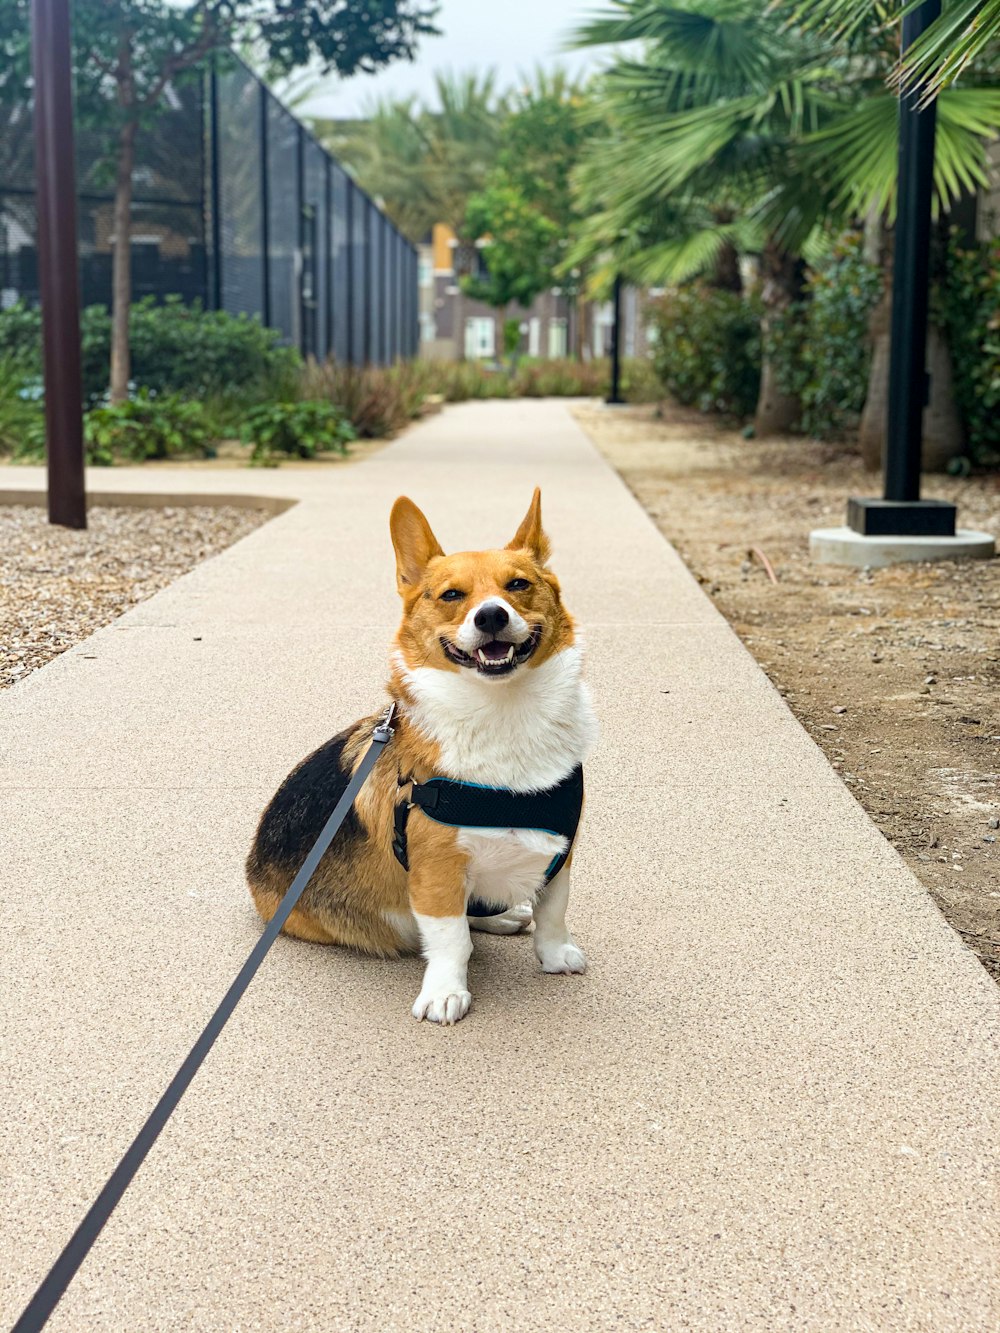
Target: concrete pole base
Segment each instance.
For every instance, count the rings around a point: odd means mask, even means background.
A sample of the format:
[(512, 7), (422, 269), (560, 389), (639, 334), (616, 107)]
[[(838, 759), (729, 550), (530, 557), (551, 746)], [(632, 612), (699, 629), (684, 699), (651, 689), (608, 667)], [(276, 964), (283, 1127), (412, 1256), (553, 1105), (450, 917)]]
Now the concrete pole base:
[(863, 536), (847, 526), (814, 530), (810, 534), (810, 555), (816, 562), (859, 567), (881, 567), (897, 563), (994, 557), (995, 541), (991, 535), (980, 531), (959, 529), (954, 536)]

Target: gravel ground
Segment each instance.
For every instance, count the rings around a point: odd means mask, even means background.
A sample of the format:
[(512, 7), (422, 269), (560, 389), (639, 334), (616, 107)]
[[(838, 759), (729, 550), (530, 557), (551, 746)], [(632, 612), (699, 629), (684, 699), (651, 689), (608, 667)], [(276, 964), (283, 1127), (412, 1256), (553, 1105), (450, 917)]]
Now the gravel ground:
[(205, 506), (174, 508), (93, 507), (88, 514), (88, 530), (81, 532), (50, 525), (42, 507), (0, 506), (0, 689), (15, 685), (30, 673), (208, 558), (250, 533), (270, 516), (266, 512), (247, 508)]

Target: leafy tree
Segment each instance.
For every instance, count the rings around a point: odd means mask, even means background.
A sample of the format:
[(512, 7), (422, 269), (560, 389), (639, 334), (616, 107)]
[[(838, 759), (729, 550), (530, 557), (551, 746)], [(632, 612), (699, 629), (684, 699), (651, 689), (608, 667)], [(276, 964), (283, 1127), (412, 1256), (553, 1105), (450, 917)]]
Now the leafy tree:
[(501, 146), (491, 184), (510, 186), (559, 228), (559, 262), (549, 281), (558, 279), (566, 296), (580, 305), (576, 322), (577, 356), (582, 355), (585, 332), (586, 263), (565, 262), (569, 246), (584, 220), (571, 180), (587, 143), (595, 134), (594, 122), (587, 116), (587, 90), (562, 70), (548, 71), (538, 68), (508, 100), (508, 115), (502, 127)]
[(552, 282), (552, 274), (558, 253), (559, 227), (526, 200), (515, 186), (494, 184), (470, 199), (465, 221), (465, 234), (483, 240), (484, 274), (464, 277), (460, 283), (467, 294), (490, 305), (503, 316), (505, 350), (511, 351), (506, 333), (509, 309), (514, 303), (528, 308), (539, 293)]
[(572, 173), (593, 130), (585, 115), (586, 95), (584, 88), (563, 70), (547, 71), (540, 68), (508, 100), (508, 115), (502, 127), (500, 148), (496, 165), (498, 174), (520, 191), (525, 200), (537, 207), (567, 234), (580, 217), (572, 188)]
[[(131, 296), (131, 211), (136, 138), (140, 127), (155, 117), (173, 87), (213, 55), (243, 41), (254, 41), (264, 50), (273, 70), (288, 71), (312, 61), (341, 75), (374, 70), (397, 58), (412, 58), (419, 36), (433, 32), (434, 0), (218, 0), (78, 0), (74, 7), (74, 58), (79, 113), (114, 139), (115, 174), (111, 399), (117, 402), (127, 398), (129, 375), (128, 327)], [(25, 34), (15, 53), (27, 73), (28, 0), (0, 0), (0, 42), (11, 29)]]

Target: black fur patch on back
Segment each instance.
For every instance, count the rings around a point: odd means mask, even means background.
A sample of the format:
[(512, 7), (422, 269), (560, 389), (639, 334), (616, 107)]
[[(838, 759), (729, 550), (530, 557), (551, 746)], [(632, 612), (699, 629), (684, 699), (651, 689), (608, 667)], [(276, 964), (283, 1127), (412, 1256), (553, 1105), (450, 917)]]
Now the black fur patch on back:
[[(296, 870), (305, 859), (350, 780), (350, 771), (344, 760), (344, 748), (355, 732), (350, 727), (331, 739), (302, 761), (285, 779), (263, 814), (248, 864), (248, 869), (260, 871), (269, 865)], [(332, 844), (335, 849), (363, 836), (363, 829), (353, 805)]]

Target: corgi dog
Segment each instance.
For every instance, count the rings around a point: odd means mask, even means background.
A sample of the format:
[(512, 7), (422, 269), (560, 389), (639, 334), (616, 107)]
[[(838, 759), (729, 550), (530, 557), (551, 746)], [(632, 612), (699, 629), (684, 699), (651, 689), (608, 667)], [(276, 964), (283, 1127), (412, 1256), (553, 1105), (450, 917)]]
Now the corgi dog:
[[(582, 803), (582, 765), (596, 741), (596, 721), (582, 674), (581, 650), (555, 576), (549, 567), (550, 544), (542, 528), (540, 492), (536, 489), (528, 512), (508, 547), (445, 555), (421, 510), (406, 496), (395, 501), (389, 521), (403, 613), (392, 656), (388, 692), (395, 705), (394, 737), (380, 755), (353, 808), (284, 927), (285, 933), (306, 941), (339, 944), (382, 957), (420, 951), (427, 963), (412, 1015), (448, 1026), (462, 1020), (471, 1006), (466, 969), (472, 952), (470, 928), (511, 935), (534, 923), (534, 950), (545, 973), (583, 973), (587, 960), (566, 925), (573, 838)], [(288, 776), (262, 815), (247, 863), (248, 886), (260, 916), (268, 922), (365, 752), (381, 714), (354, 723), (303, 760)]]

